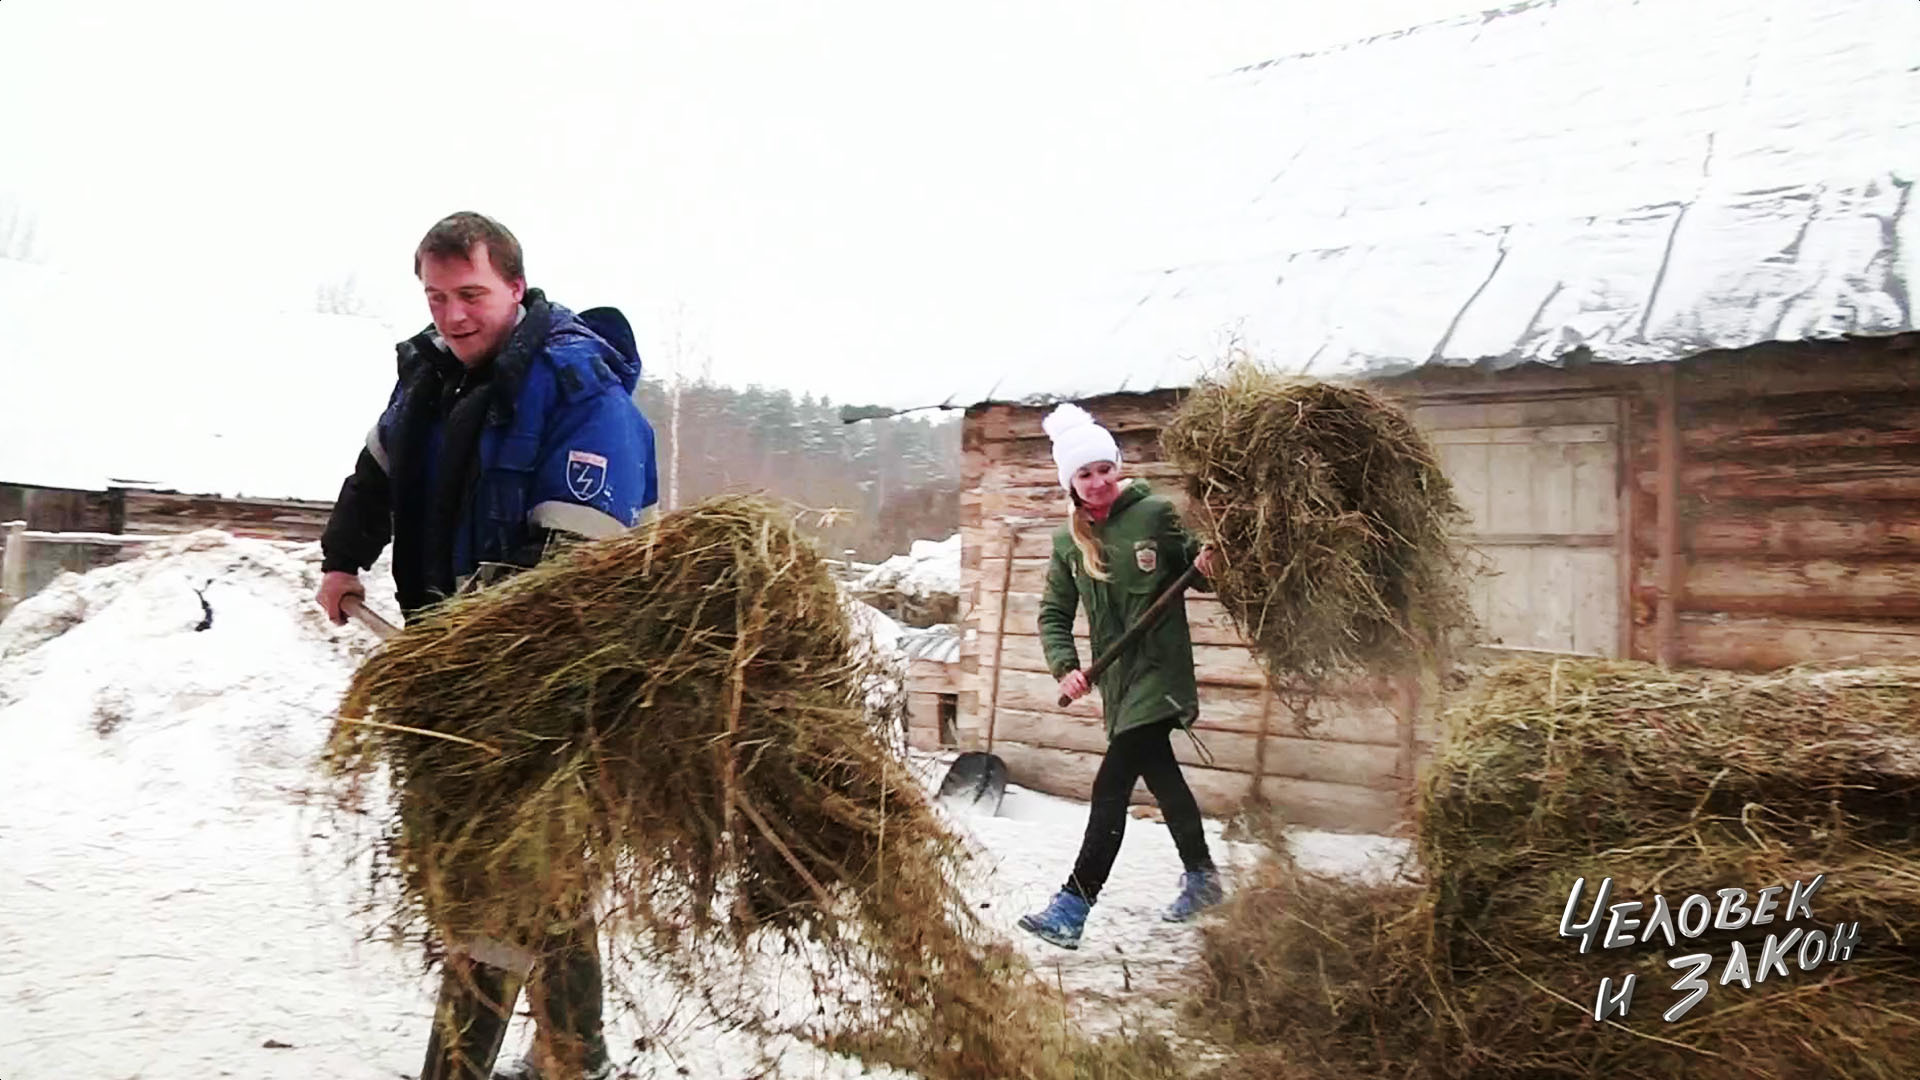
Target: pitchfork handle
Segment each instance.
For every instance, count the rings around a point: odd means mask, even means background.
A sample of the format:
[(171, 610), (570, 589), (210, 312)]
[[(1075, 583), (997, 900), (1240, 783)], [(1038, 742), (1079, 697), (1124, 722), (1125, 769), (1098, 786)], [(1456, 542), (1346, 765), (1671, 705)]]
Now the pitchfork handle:
[[(1185, 589), (1200, 576), (1199, 566), (1192, 565), (1160, 595), (1134, 625), (1130, 628), (1086, 670), (1086, 678), (1090, 688), (1122, 652), (1130, 647), (1178, 600)], [(1073, 699), (1061, 694), (1057, 703), (1060, 708), (1068, 707)]]
[(343, 612), (354, 618), (383, 641), (390, 639), (399, 633), (399, 629), (380, 615), (366, 606), (361, 596), (354, 594), (349, 594), (341, 599), (340, 607)]

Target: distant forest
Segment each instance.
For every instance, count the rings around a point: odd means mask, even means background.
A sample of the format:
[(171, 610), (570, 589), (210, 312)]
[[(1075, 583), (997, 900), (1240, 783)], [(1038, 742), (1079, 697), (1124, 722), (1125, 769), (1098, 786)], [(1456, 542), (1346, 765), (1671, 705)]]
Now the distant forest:
[(803, 526), (830, 556), (873, 562), (907, 550), (914, 539), (942, 539), (957, 531), (961, 427), (956, 414), (925, 414), (842, 423), (840, 405), (827, 398), (752, 387), (736, 389), (704, 380), (680, 382), (677, 413), (672, 382), (644, 378), (635, 396), (656, 434), (662, 511), (727, 491), (759, 491), (812, 511), (838, 511), (841, 515), (825, 527), (814, 514), (800, 514)]

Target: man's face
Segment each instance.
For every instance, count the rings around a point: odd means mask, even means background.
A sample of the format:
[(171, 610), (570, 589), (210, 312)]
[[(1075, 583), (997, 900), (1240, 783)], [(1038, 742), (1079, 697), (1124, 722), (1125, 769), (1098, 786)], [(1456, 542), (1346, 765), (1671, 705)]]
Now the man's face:
[(422, 256), (419, 272), (434, 325), (458, 360), (469, 367), (491, 356), (503, 344), (513, 328), (524, 289), (524, 281), (507, 282), (493, 269), (485, 243), (474, 244), (466, 257)]

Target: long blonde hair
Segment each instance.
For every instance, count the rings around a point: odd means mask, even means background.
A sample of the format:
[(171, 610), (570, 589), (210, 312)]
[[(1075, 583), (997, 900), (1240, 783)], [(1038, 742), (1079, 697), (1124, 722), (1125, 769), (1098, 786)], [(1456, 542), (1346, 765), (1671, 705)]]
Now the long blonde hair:
[(1072, 505), (1070, 520), (1070, 534), (1081, 554), (1089, 575), (1096, 580), (1106, 582), (1110, 580), (1106, 568), (1103, 547), (1093, 533), (1093, 522), (1077, 494), (1069, 491), (1069, 498)]

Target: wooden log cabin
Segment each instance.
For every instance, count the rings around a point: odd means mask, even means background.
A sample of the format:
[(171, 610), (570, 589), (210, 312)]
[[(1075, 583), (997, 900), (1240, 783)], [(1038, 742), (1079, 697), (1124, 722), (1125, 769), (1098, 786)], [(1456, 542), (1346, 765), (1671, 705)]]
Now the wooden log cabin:
[(147, 540), (206, 529), (218, 529), (236, 536), (300, 542), (318, 541), (330, 514), (331, 503), (316, 501), (233, 498), (118, 486), (98, 490), (0, 482), (0, 578), (0, 617), (65, 571), (83, 573), (138, 554)]
[[(959, 743), (1005, 757), (1016, 782), (1083, 799), (1104, 744), (1095, 700), (1057, 710), (1035, 625), (1051, 530), (1066, 513), (1039, 421), (1055, 401), (1076, 399), (1117, 434), (1129, 472), (1170, 493), (1178, 479), (1158, 451), (1158, 430), (1226, 336), (1278, 369), (1362, 381), (1396, 397), (1433, 442), (1472, 517), (1470, 537), (1488, 569), (1471, 587), (1487, 645), (1757, 671), (1814, 659), (1920, 656), (1920, 346), (1910, 297), (1920, 270), (1920, 216), (1909, 209), (1920, 149), (1920, 75), (1879, 41), (1884, 7), (1844, 0), (1791, 36), (1773, 33), (1762, 13), (1712, 2), (1713, 50), (1698, 51), (1701, 5), (1542, 0), (1256, 66), (1225, 79), (1217, 126), (1236, 141), (1209, 159), (1244, 169), (1243, 208), (1195, 231), (1187, 260), (1122, 283), (1063, 317), (1050, 336), (956, 377), (963, 426), (963, 636), (954, 677)], [(1220, 815), (1257, 793), (1302, 825), (1381, 832), (1406, 824), (1416, 769), (1432, 733), (1419, 687), (1387, 687), (1318, 701), (1311, 735), (1292, 729), (1218, 603), (1198, 594), (1187, 601), (1202, 684), (1200, 732), (1214, 760), (1175, 740), (1205, 810)], [(1410, 78), (1446, 91), (1433, 100), (1381, 97)], [(1848, 116), (1886, 120), (1865, 142)], [(1590, 62), (1591, 55), (1629, 58), (1627, 72)]]
[[(1877, 340), (1775, 344), (1657, 365), (1538, 366), (1503, 372), (1427, 369), (1370, 383), (1398, 399), (1430, 438), (1472, 519), (1469, 540), (1486, 568), (1470, 589), (1486, 645), (1758, 671), (1810, 660), (1920, 656), (1920, 335)], [(1051, 538), (1065, 510), (1039, 421), (1049, 406), (996, 403), (969, 408), (964, 422), (963, 577), (966, 629), (955, 673), (961, 745), (994, 747), (1020, 782), (1063, 794), (1084, 795), (1105, 741), (1096, 697), (1058, 711), (1035, 623)], [(1202, 692), (1201, 735), (1214, 761), (1203, 767), (1197, 748), (1175, 741), (1209, 812), (1226, 812), (1256, 791), (1305, 824), (1372, 831), (1395, 826), (1432, 729), (1413, 689), (1388, 688), (1315, 703), (1312, 734), (1295, 732), (1226, 613), (1210, 595), (1188, 598)], [(1082, 401), (1121, 441), (1127, 469), (1185, 505), (1178, 474), (1159, 451), (1158, 431), (1179, 401), (1178, 389), (1084, 397)]]

